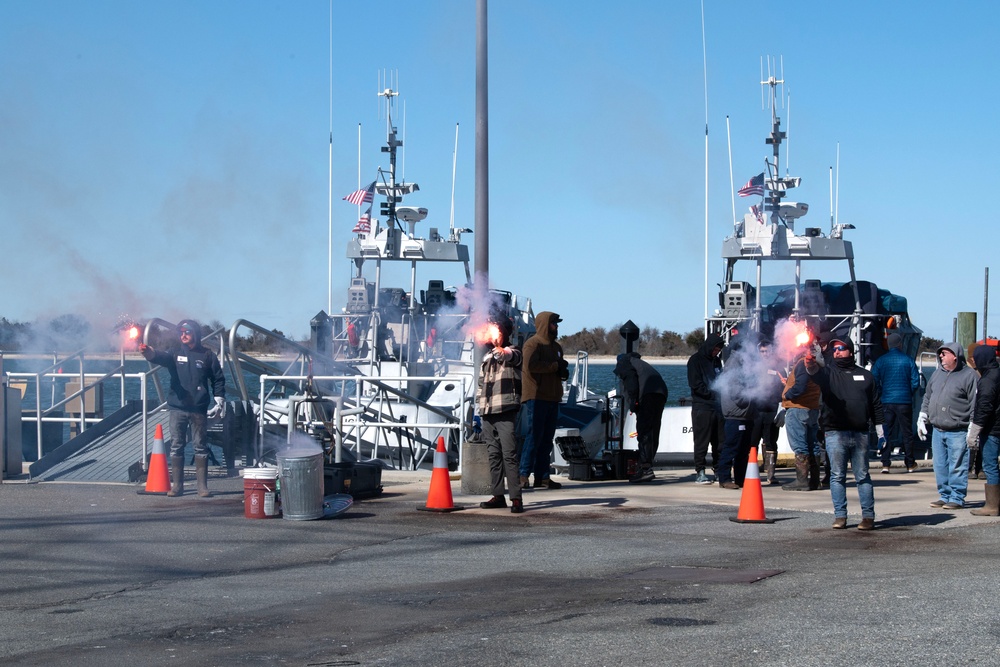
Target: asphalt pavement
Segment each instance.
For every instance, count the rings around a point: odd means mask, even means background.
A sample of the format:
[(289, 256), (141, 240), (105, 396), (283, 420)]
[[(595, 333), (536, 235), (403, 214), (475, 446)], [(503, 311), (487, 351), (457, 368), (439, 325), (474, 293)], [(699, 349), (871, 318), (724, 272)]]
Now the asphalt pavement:
[[(0, 591), (0, 661), (5, 665), (383, 665), (884, 665), (993, 664), (1000, 641), (993, 570), (1000, 536), (1000, 519), (929, 508), (936, 496), (933, 472), (926, 465), (917, 473), (874, 474), (877, 530), (860, 532), (856, 490), (848, 483), (849, 530), (833, 530), (829, 491), (793, 492), (765, 485), (761, 491), (769, 524), (734, 523), (744, 492), (696, 485), (690, 469), (659, 468), (652, 483), (563, 481), (563, 489), (526, 491), (524, 514), (478, 508), (485, 496), (463, 496), (459, 480), (450, 482), (455, 505), (466, 509), (448, 513), (424, 512), (431, 473), (385, 472), (383, 495), (358, 501), (339, 518), (311, 521), (246, 519), (243, 510), (243, 479), (212, 477), (213, 498), (138, 495), (132, 485), (0, 483), (0, 556), (4, 571)], [(983, 481), (970, 480), (970, 506), (983, 502)]]

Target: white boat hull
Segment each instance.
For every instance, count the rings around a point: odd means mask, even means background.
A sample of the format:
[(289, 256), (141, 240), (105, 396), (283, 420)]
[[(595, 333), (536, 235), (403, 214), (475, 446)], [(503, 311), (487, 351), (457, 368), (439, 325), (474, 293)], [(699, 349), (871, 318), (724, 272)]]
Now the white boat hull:
[[(693, 437), (691, 407), (665, 407), (662, 415), (657, 460), (664, 462), (687, 462), (693, 460)], [(638, 449), (635, 426), (635, 415), (630, 413), (625, 418), (623, 445), (625, 449)], [(793, 455), (787, 440), (785, 429), (781, 427), (778, 438), (778, 455)]]

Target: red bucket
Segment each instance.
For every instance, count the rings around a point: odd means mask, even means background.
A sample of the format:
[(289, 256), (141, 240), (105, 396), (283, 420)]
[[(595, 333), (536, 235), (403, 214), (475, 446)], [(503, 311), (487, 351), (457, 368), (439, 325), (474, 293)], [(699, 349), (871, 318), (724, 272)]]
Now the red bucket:
[(269, 466), (257, 468), (247, 468), (243, 469), (244, 485), (244, 503), (245, 517), (251, 519), (259, 519), (276, 518), (281, 516), (277, 494), (277, 485), (278, 471), (276, 467)]

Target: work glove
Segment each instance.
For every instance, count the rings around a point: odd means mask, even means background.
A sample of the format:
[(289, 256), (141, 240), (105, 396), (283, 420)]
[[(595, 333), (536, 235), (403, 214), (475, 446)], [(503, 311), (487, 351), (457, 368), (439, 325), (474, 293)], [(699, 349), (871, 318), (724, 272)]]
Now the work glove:
[(925, 412), (920, 412), (918, 416), (917, 425), (917, 430), (918, 438), (922, 441), (926, 441), (927, 437), (927, 422), (928, 416)]
[(513, 355), (513, 353), (510, 347), (497, 347), (493, 349), (492, 354), (494, 359), (499, 362), (509, 361)]
[(564, 381), (569, 379), (569, 363), (563, 358), (559, 358), (559, 375), (560, 379)]
[(215, 405), (207, 411), (207, 418), (224, 418), (226, 409), (224, 397), (214, 397)]
[(979, 438), (982, 428), (983, 427), (974, 423), (970, 423), (967, 433), (966, 441), (969, 449), (974, 451), (979, 449)]
[(783, 427), (785, 423), (785, 408), (779, 405), (779, 406), (774, 419), (774, 424), (779, 427)]
[(813, 342), (810, 349), (810, 353), (815, 360), (816, 363), (821, 367), (825, 366), (825, 361), (821, 346), (818, 342)]

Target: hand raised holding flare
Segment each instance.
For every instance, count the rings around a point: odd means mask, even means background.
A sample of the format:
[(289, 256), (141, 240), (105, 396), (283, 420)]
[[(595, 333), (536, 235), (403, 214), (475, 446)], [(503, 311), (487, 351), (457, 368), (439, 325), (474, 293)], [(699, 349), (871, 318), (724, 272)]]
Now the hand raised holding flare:
[(508, 346), (506, 347), (495, 347), (492, 352), (493, 357), (496, 361), (500, 362), (509, 361), (513, 355), (513, 350)]

